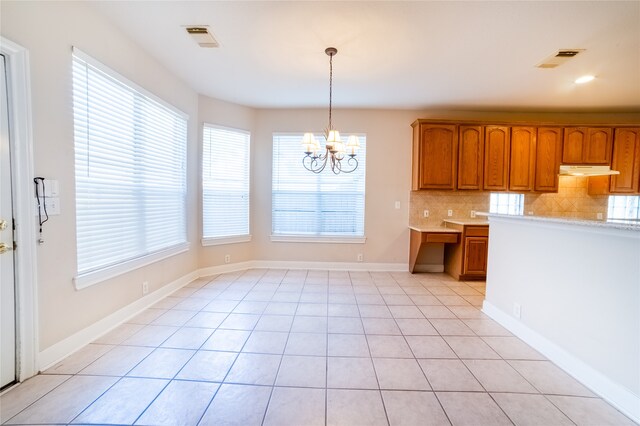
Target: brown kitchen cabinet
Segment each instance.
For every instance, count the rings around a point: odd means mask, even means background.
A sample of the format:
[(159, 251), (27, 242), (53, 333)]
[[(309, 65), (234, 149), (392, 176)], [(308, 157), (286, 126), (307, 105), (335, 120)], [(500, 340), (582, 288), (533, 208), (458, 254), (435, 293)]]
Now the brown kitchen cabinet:
[(412, 190), (436, 189), (443, 190), (451, 190), (456, 189), (458, 141), (457, 125), (443, 124), (428, 124), (416, 122), (413, 125), (412, 185)]
[(537, 131), (535, 172), (534, 191), (539, 192), (558, 192), (558, 173), (562, 155), (563, 128), (558, 127), (539, 127)]
[(457, 188), (463, 190), (481, 190), (482, 186), (483, 172), (484, 134), (482, 126), (474, 126), (460, 125), (459, 130), (458, 165)]
[(613, 133), (611, 128), (590, 127), (566, 127), (564, 130), (564, 138), (562, 160), (562, 164), (578, 164), (609, 165), (611, 161), (612, 145), (612, 135)]
[(489, 225), (466, 225), (447, 223), (447, 227), (461, 231), (461, 238), (459, 244), (449, 244), (445, 245), (444, 263), (445, 272), (458, 280), (486, 280), (487, 266)]
[(509, 167), (509, 190), (514, 191), (530, 191), (534, 188), (536, 153), (536, 129), (533, 127), (511, 127), (511, 134), (510, 156)]
[(507, 191), (508, 189), (510, 136), (510, 128), (506, 126), (485, 126), (485, 132), (484, 143), (485, 147), (484, 152), (484, 160), (483, 189), (491, 191)]
[(610, 193), (615, 194), (637, 194), (640, 190), (640, 128), (619, 128), (615, 130), (611, 168), (621, 173), (618, 175), (612, 175), (610, 179)]

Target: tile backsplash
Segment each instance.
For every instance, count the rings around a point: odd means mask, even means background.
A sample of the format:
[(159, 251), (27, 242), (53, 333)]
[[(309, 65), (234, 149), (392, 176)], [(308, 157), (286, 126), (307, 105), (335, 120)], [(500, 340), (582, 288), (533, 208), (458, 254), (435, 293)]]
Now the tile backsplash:
[[(597, 220), (597, 214), (601, 213), (606, 220), (608, 196), (604, 195), (592, 196), (587, 194), (588, 178), (580, 177), (560, 176), (558, 193), (525, 193), (524, 200), (524, 214), (529, 215), (562, 217), (582, 219)], [(452, 218), (470, 218), (471, 210), (487, 212), (489, 208), (490, 192), (462, 191), (413, 191), (410, 195), (410, 213), (409, 224), (419, 226), (439, 226), (447, 217), (447, 211), (452, 209)], [(429, 218), (424, 218), (424, 210), (429, 210)]]

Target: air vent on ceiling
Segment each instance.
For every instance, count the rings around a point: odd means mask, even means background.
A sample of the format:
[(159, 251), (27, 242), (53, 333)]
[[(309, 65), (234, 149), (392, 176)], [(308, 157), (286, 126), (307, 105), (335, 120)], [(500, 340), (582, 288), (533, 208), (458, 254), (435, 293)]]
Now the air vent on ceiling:
[(215, 48), (219, 47), (219, 43), (217, 41), (209, 31), (208, 26), (187, 26), (186, 29), (187, 33), (197, 42), (200, 47), (209, 48)]
[(539, 68), (553, 68), (557, 67), (561, 65), (570, 59), (574, 57), (586, 49), (561, 49), (555, 54), (546, 59), (541, 63), (536, 66)]

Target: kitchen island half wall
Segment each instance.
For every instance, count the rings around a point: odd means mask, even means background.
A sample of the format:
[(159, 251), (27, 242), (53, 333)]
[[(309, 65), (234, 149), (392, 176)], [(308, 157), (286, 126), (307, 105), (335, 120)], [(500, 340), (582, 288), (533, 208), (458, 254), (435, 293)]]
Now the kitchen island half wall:
[(483, 311), (496, 320), (636, 421), (640, 421), (640, 225), (523, 216), (490, 215), (490, 238), (486, 295)]

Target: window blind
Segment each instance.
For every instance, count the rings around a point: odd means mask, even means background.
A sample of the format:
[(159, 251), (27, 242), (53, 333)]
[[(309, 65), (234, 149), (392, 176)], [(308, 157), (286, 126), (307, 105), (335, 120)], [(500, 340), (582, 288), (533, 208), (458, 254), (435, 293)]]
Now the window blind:
[[(272, 234), (276, 235), (352, 237), (364, 235), (366, 148), (366, 135), (358, 135), (360, 146), (357, 157), (360, 166), (352, 173), (341, 173), (336, 175), (328, 168), (318, 174), (306, 170), (302, 164), (303, 155), (301, 144), (303, 134), (273, 134), (272, 215)], [(314, 135), (321, 141), (325, 140), (323, 135)], [(346, 144), (348, 135), (344, 135), (342, 141)]]
[(203, 188), (203, 244), (214, 239), (228, 239), (232, 237), (249, 236), (250, 168), (250, 133), (243, 131), (205, 124), (203, 132), (202, 182)]
[(608, 196), (608, 209), (607, 220), (619, 220), (640, 219), (640, 196), (629, 196), (620, 195), (616, 196)]
[(186, 168), (187, 116), (157, 99), (78, 50), (73, 50), (73, 103), (75, 154), (77, 251), (78, 275), (81, 276), (186, 243)]
[(511, 215), (523, 215), (524, 207), (524, 194), (496, 193), (490, 193), (490, 213), (506, 214)]

